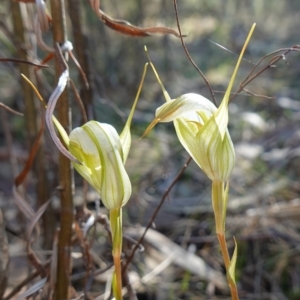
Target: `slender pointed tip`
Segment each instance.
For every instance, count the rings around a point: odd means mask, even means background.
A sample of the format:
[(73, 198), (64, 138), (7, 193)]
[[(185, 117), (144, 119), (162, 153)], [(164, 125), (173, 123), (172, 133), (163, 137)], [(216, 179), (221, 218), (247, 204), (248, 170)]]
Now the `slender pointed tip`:
[(146, 136), (154, 127), (158, 122), (159, 124), (160, 119), (154, 119), (151, 123), (147, 128), (143, 134), (139, 139), (140, 140)]
[(149, 126), (139, 139), (140, 140), (141, 140), (146, 136), (147, 136), (149, 132), (151, 129), (148, 130)]
[(139, 139), (140, 140), (142, 140), (149, 132), (152, 128), (149, 129), (150, 125)]
[(141, 137), (138, 139), (141, 140), (147, 135), (146, 130)]
[(252, 36), (252, 34), (256, 26), (256, 22), (255, 24), (254, 22), (250, 30)]
[[(67, 150), (63, 151), (60, 152), (67, 157), (69, 159), (70, 159), (71, 162), (81, 165), (83, 165), (79, 160), (75, 158), (75, 155), (74, 157), (72, 153)], [(60, 147), (59, 150), (61, 149)]]
[(80, 164), (78, 165), (83, 165), (81, 162), (76, 159), (72, 161), (74, 162), (72, 163)]

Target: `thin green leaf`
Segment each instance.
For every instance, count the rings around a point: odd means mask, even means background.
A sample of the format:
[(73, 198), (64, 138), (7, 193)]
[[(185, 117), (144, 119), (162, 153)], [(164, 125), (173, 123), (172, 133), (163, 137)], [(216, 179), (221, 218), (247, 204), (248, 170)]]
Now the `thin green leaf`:
[(148, 65), (148, 63), (146, 63), (144, 67), (144, 71), (143, 72), (141, 81), (138, 90), (135, 100), (132, 107), (126, 123), (124, 128), (121, 134), (120, 133), (120, 138), (123, 149), (123, 163), (125, 164), (126, 161), (128, 156), (131, 145), (131, 135), (130, 128), (133, 116), (136, 106), (138, 100), (140, 95), (146, 73)]
[(145, 51), (147, 55), (147, 57), (149, 61), (149, 63), (159, 83), (163, 92), (164, 96), (166, 101), (170, 101), (171, 99), (168, 93), (164, 87), (164, 86), (151, 60), (149, 54), (148, 56), (148, 51), (146, 46), (144, 46)]
[(228, 280), (236, 285), (235, 277), (235, 273), (237, 257), (237, 251), (238, 253), (237, 244), (235, 238), (234, 239), (235, 246), (234, 250), (227, 273)]
[[(54, 124), (59, 132), (64, 142), (67, 147), (69, 146), (69, 139), (68, 135), (65, 130), (61, 125), (54, 115), (52, 115), (52, 120)], [(24, 74), (21, 74), (21, 75), (25, 80), (32, 88), (39, 99), (43, 104), (46, 109), (47, 107), (47, 106), (44, 100), (35, 86), (30, 80), (31, 79), (27, 78)]]
[(239, 57), (233, 73), (227, 89), (221, 104), (218, 109), (218, 110), (215, 115), (218, 124), (220, 128), (222, 137), (224, 136), (225, 132), (225, 128), (227, 128), (228, 120), (228, 105), (230, 97), (230, 95), (236, 75), (246, 48), (249, 42), (253, 32), (256, 25), (255, 22), (252, 26), (250, 31), (245, 42)]

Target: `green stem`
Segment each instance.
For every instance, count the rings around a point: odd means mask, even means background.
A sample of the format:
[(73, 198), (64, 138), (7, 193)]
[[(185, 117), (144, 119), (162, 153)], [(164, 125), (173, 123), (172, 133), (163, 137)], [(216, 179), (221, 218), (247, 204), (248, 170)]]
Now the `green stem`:
[(216, 229), (217, 234), (223, 234), (225, 231), (225, 225), (226, 211), (224, 213), (224, 209), (226, 210), (226, 206), (224, 202), (224, 182), (222, 181), (213, 181), (212, 184), (212, 201), (214, 213), (215, 217)]
[(121, 265), (122, 242), (122, 208), (116, 208), (118, 209), (114, 209), (110, 210), (110, 220), (112, 240), (112, 253), (114, 262), (115, 272), (114, 270), (113, 285), (113, 290), (114, 296), (116, 300), (122, 300), (122, 288)]
[[(218, 236), (219, 243), (220, 245), (223, 258), (227, 272), (230, 265), (230, 259), (227, 246), (226, 239), (224, 234), (217, 234)], [(231, 294), (233, 300), (237, 300), (239, 299), (236, 285), (233, 281), (228, 278), (228, 284), (230, 288)]]
[(227, 246), (226, 239), (224, 234), (217, 234), (219, 243), (220, 245), (223, 258), (226, 269), (227, 271), (230, 265), (230, 258)]
[[(227, 274), (230, 266), (230, 258), (226, 241), (225, 234), (225, 224), (227, 204), (227, 197), (226, 193), (229, 191), (224, 189), (224, 182), (218, 181), (212, 181), (212, 200), (216, 226), (216, 231), (221, 250)], [(228, 284), (230, 288), (231, 294), (233, 300), (239, 300), (237, 289), (235, 282), (228, 277)]]

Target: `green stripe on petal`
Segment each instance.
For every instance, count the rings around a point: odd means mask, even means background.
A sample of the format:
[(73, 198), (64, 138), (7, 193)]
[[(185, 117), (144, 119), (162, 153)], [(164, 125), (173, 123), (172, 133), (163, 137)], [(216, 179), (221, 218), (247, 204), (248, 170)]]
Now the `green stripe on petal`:
[(156, 110), (156, 119), (159, 119), (160, 122), (169, 122), (174, 120), (179, 117), (184, 116), (191, 112), (202, 111), (207, 111), (213, 113), (217, 111), (217, 109), (213, 103), (204, 97), (200, 95), (192, 93), (188, 93), (190, 94), (185, 94), (181, 96), (174, 100), (169, 101), (164, 104)]
[(193, 122), (188, 122), (186, 121), (182, 118), (177, 118), (179, 119), (174, 120), (174, 124), (177, 135), (178, 138), (182, 145), (185, 149), (199, 166), (201, 169), (202, 167), (198, 162), (198, 150), (197, 146), (195, 142), (196, 138), (196, 135), (198, 131), (198, 126)]
[(219, 127), (214, 116), (198, 131), (196, 139), (196, 143), (198, 147), (198, 160), (201, 165), (203, 170), (206, 174), (211, 180), (221, 180), (219, 181), (227, 180), (230, 175), (235, 163), (235, 156), (234, 147), (227, 129), (226, 127), (225, 131), (225, 135), (223, 138)]
[(82, 165), (77, 164), (73, 162), (73, 165), (78, 172), (82, 176), (95, 188), (98, 193), (100, 193), (100, 187), (99, 183), (101, 182), (101, 161), (99, 155), (98, 150), (94, 143), (87, 133), (80, 127), (76, 128), (70, 133), (69, 150), (82, 164)]
[(114, 209), (122, 207), (129, 200), (131, 193), (131, 185), (130, 180), (124, 166), (124, 161), (123, 150), (120, 138), (114, 127), (108, 124), (91, 121), (81, 127), (73, 130), (70, 135), (69, 150), (83, 165), (73, 164), (76, 169), (96, 190), (99, 193), (105, 207), (109, 209)]
[(131, 193), (131, 183), (123, 163), (123, 152), (121, 142), (119, 136), (116, 131), (111, 125), (99, 123), (94, 121), (90, 121), (82, 127), (89, 135), (94, 142), (98, 150), (102, 166), (101, 170), (102, 172), (102, 179), (100, 189), (100, 196), (106, 208), (113, 209), (120, 207), (126, 204), (130, 197)]

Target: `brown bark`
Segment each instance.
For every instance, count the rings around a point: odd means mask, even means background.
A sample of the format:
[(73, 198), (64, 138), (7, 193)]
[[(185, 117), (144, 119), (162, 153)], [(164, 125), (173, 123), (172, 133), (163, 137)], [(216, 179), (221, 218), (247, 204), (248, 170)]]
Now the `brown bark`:
[(0, 210), (0, 299), (2, 299), (4, 293), (7, 285), (8, 273), (7, 275), (9, 261), (8, 242), (5, 229), (5, 226), (1, 209)]
[[(71, 265), (71, 260), (70, 256), (71, 250), (71, 239), (72, 233), (73, 213), (72, 190), (72, 172), (70, 162), (66, 157), (60, 154), (59, 159), (59, 183), (61, 191), (60, 198), (60, 205), (61, 209), (60, 216), (60, 228), (58, 240), (58, 254), (57, 273), (55, 295), (55, 299), (69, 299), (68, 290), (70, 283), (69, 277)], [(62, 44), (67, 40), (66, 25), (65, 5), (63, 0), (50, 0), (51, 6), (53, 26), (53, 37), (54, 43)], [(57, 107), (58, 113), (58, 119), (67, 132), (69, 132), (70, 123), (69, 120), (69, 106), (68, 91), (67, 87), (60, 97)], [(56, 77), (56, 82), (63, 71), (63, 67), (57, 58), (55, 61)]]
[[(14, 41), (16, 49), (16, 55), (18, 59), (25, 61), (32, 61), (28, 51), (31, 46), (29, 40), (26, 21), (28, 18), (25, 4), (12, 1), (11, 6), (12, 18), (14, 30)], [(21, 83), (24, 100), (24, 112), (27, 140), (27, 148), (30, 149), (33, 144), (38, 132), (37, 125), (37, 111), (35, 101), (35, 93), (26, 81), (20, 79)], [(36, 179), (36, 190), (38, 207), (42, 206), (49, 198), (49, 190), (45, 164), (44, 144), (42, 142), (36, 155), (34, 163), (34, 172)], [(42, 217), (43, 223), (43, 236), (47, 238), (44, 239), (44, 247), (51, 250), (54, 231), (54, 224), (53, 211), (50, 206)], [(34, 81), (33, 71), (33, 67), (27, 64), (18, 63), (19, 71), (32, 81)]]
[(75, 0), (68, 0), (68, 8), (69, 14), (72, 24), (73, 35), (74, 43), (74, 48), (76, 55), (76, 57), (83, 71), (86, 75), (89, 84), (88, 88), (81, 74), (79, 74), (80, 88), (80, 95), (82, 100), (89, 120), (94, 119), (93, 108), (93, 84), (92, 75), (90, 69), (90, 56), (88, 44), (88, 37), (84, 34), (81, 19), (80, 9), (83, 7), (79, 4), (83, 1)]

